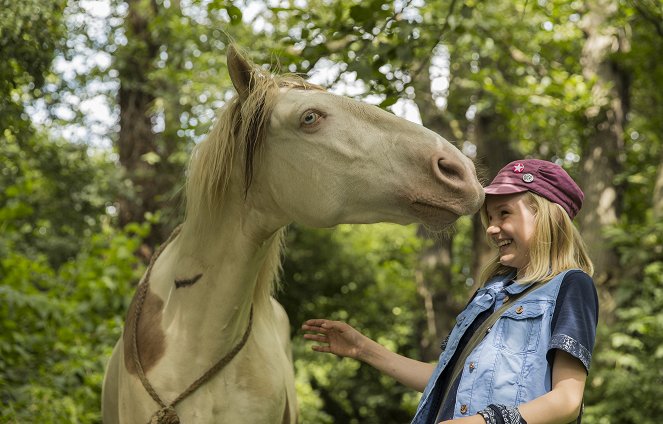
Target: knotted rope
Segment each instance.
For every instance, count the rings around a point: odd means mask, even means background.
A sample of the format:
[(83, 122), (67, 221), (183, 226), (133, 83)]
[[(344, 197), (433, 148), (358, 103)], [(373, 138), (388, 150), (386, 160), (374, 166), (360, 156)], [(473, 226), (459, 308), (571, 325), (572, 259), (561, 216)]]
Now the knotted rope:
[(173, 232), (168, 239), (157, 251), (153, 256), (150, 262), (142, 283), (138, 288), (136, 310), (136, 314), (133, 327), (132, 342), (132, 358), (142, 384), (145, 389), (155, 402), (161, 407), (151, 418), (148, 424), (179, 424), (180, 420), (175, 409), (175, 405), (188, 396), (201, 386), (222, 369), (235, 357), (247, 342), (252, 327), (253, 317), (253, 306), (251, 309), (249, 320), (247, 327), (240, 342), (207, 371), (171, 402), (167, 404), (161, 399), (147, 378), (142, 367), (138, 353), (137, 342), (137, 336), (138, 324), (149, 285), (149, 280), (152, 268), (157, 259), (166, 247), (179, 233), (181, 229), (181, 224)]

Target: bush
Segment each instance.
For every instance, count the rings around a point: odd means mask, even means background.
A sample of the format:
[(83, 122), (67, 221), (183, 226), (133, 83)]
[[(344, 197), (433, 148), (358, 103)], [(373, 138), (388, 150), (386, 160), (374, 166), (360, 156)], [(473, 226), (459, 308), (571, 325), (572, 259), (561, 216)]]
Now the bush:
[(121, 334), (124, 316), (136, 284), (143, 271), (143, 266), (133, 254), (149, 231), (149, 226), (130, 225), (123, 231), (115, 230), (106, 224), (100, 232), (83, 241), (80, 253), (55, 270), (44, 255), (31, 258), (21, 253), (11, 253), (0, 260), (0, 339), (0, 398), (4, 407), (0, 410), (0, 422), (87, 423), (100, 422), (100, 396), (104, 369), (113, 346)]
[(663, 405), (660, 401), (663, 396), (663, 223), (656, 223), (638, 227), (618, 228), (612, 230), (610, 235), (620, 254), (622, 269), (628, 271), (616, 289), (614, 297), (615, 303), (614, 322), (602, 324), (600, 328), (592, 368), (597, 371), (591, 373), (588, 381), (587, 400), (586, 422), (606, 424), (617, 423), (637, 423), (641, 424), (658, 423), (663, 413)]

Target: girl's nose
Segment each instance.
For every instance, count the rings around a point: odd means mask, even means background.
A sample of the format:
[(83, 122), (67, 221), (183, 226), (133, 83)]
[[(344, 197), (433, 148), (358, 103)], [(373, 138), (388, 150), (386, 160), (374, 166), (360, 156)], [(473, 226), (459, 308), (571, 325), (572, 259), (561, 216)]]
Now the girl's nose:
[(487, 235), (491, 236), (493, 235), (497, 235), (499, 232), (500, 231), (498, 226), (494, 225), (489, 225), (486, 230)]

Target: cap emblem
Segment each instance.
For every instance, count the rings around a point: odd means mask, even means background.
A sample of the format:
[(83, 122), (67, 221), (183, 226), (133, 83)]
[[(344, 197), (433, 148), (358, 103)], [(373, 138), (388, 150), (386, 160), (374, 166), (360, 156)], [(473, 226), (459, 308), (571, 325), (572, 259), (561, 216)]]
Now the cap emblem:
[(513, 172), (517, 173), (521, 173), (523, 172), (525, 167), (524, 166), (522, 163), (516, 163), (513, 167)]
[(534, 181), (534, 179), (535, 179), (533, 175), (529, 173), (525, 173), (527, 174), (523, 174), (522, 180), (526, 183), (530, 183)]

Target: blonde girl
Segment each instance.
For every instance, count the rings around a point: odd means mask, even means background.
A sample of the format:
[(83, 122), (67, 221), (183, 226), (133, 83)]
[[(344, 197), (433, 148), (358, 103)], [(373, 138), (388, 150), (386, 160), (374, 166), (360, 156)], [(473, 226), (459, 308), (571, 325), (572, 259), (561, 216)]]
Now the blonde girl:
[(486, 199), (481, 215), (489, 242), (496, 248), (496, 257), (485, 267), (482, 277), (483, 284), (457, 318), (455, 326), (442, 344), (440, 358), (435, 366), (398, 355), (369, 339), (345, 323), (320, 319), (308, 320), (303, 326), (306, 339), (319, 342), (313, 349), (363, 361), (423, 394), (412, 423), (505, 424), (519, 423), (544, 424), (580, 422), (583, 393), (594, 345), (598, 315), (598, 298), (592, 279), (593, 267), (581, 237), (572, 221), (582, 206), (583, 193), (562, 167), (548, 161), (525, 159), (507, 164), (485, 189)]

